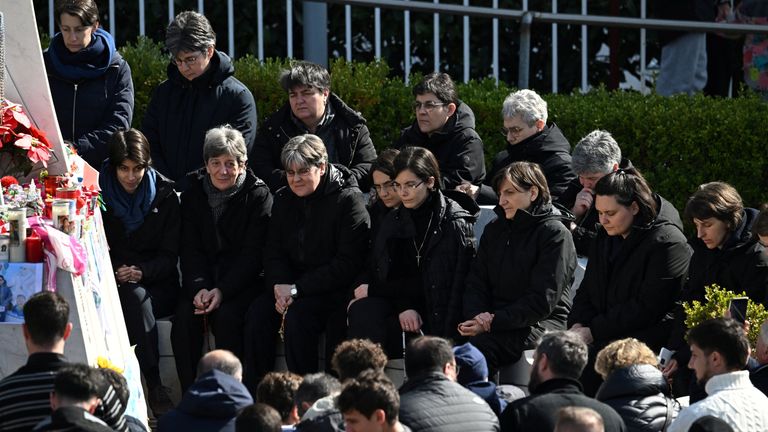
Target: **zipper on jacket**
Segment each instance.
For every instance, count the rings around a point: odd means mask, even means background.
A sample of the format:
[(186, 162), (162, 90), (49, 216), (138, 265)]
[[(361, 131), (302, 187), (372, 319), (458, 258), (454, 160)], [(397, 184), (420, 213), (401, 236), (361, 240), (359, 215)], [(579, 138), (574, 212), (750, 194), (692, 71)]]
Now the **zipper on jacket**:
[(72, 137), (72, 145), (75, 145), (75, 130), (76, 108), (76, 101), (78, 88), (78, 84), (76, 82), (74, 85), (74, 91), (72, 109), (72, 131), (71, 129)]

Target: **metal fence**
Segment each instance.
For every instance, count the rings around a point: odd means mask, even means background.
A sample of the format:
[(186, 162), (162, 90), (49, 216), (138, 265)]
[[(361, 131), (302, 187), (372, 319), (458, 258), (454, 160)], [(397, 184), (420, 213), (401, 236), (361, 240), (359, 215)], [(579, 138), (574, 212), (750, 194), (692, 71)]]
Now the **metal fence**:
[[(520, 26), (518, 65), (518, 87), (527, 87), (530, 53), (531, 23), (551, 23), (551, 71), (552, 92), (558, 92), (558, 24), (581, 25), (581, 36), (580, 87), (583, 92), (589, 90), (588, 73), (589, 60), (587, 30), (589, 26), (634, 29), (639, 30), (640, 90), (645, 91), (647, 72), (647, 29), (737, 33), (768, 33), (768, 27), (754, 25), (656, 20), (647, 18), (647, 0), (640, 0), (639, 17), (625, 17), (589, 15), (589, 0), (581, 0), (581, 14), (566, 14), (558, 12), (558, 0), (551, 0), (551, 11), (532, 11), (528, 9), (528, 0), (522, 0), (521, 9), (499, 8), (499, 0), (493, 0), (490, 7), (472, 6), (470, 0), (462, 0), (462, 4), (444, 4), (440, 0), (426, 1), (392, 0), (321, 0), (309, 2), (301, 2), (316, 8), (325, 4), (343, 4), (345, 13), (344, 34), (346, 60), (353, 60), (352, 37), (352, 7), (360, 7), (372, 11), (374, 24), (374, 57), (378, 59), (382, 57), (382, 46), (381, 9), (403, 10), (403, 52), (404, 78), (407, 83), (412, 67), (411, 38), (411, 12), (433, 13), (433, 34), (432, 49), (434, 65), (441, 65), (440, 16), (448, 14), (462, 16), (463, 81), (481, 77), (470, 77), (470, 67), (473, 49), (470, 45), (471, 30), (469, 17), (489, 19), (492, 27), (492, 59), (491, 76), (498, 81), (500, 68), (499, 49), (499, 20), (510, 20), (518, 22)], [(294, 51), (294, 0), (251, 0), (248, 7), (255, 7), (257, 11), (256, 25), (257, 29), (256, 57), (264, 60), (264, 7), (285, 1), (286, 57), (292, 58)], [(232, 58), (241, 53), (235, 53), (234, 0), (227, 0), (227, 51)], [(109, 0), (109, 28), (113, 35), (119, 33), (121, 29), (115, 14), (115, 0)], [(139, 35), (146, 35), (145, 13), (147, 0), (138, 0), (139, 22)], [(167, 21), (172, 20), (176, 13), (174, 0), (167, 0)], [(53, 0), (49, 0), (49, 32), (54, 35)], [(324, 33), (307, 35), (305, 26), (305, 43), (328, 36)], [(197, 11), (205, 13), (205, 0), (197, 0)], [(321, 54), (327, 59), (327, 52)]]

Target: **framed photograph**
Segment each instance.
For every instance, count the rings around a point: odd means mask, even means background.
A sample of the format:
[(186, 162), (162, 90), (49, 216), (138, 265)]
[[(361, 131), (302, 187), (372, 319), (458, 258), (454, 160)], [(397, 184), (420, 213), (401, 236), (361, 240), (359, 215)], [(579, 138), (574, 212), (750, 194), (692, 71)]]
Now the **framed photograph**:
[(29, 297), (35, 293), (41, 291), (43, 286), (43, 263), (0, 263), (0, 323), (24, 323), (23, 308), (24, 304)]

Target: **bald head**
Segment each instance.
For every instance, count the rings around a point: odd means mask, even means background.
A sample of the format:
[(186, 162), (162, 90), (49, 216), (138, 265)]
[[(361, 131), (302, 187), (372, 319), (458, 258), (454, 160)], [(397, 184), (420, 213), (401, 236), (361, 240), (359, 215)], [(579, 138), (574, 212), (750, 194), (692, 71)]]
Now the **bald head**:
[(242, 381), (242, 365), (239, 359), (231, 352), (227, 350), (213, 350), (204, 355), (201, 359), (198, 365), (197, 372), (198, 377), (215, 369), (232, 376), (239, 381)]

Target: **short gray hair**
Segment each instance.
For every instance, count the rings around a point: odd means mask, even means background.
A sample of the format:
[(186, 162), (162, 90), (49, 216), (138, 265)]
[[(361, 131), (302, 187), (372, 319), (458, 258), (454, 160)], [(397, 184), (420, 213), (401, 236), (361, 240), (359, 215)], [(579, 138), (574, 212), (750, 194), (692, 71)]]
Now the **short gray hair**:
[(578, 379), (587, 363), (588, 357), (588, 347), (577, 333), (569, 331), (552, 331), (544, 334), (536, 350), (539, 355), (546, 353), (549, 367), (556, 376)]
[(292, 166), (306, 167), (311, 166), (319, 166), (328, 161), (328, 157), (327, 150), (324, 143), (318, 136), (311, 134), (306, 134), (293, 137), (284, 145), (281, 155), (281, 162), (284, 168), (287, 169)]
[(759, 337), (762, 338), (763, 342), (767, 345), (768, 345), (768, 319), (766, 319), (762, 324), (760, 327)]
[(193, 11), (186, 11), (178, 14), (175, 18), (169, 25), (166, 31), (166, 39), (165, 44), (168, 51), (174, 56), (183, 51), (194, 52), (202, 52), (206, 50), (210, 47), (215, 47), (216, 39), (216, 35), (211, 26), (207, 18), (203, 15)]
[(620, 148), (615, 140), (609, 132), (602, 130), (594, 130), (579, 141), (572, 153), (572, 169), (577, 175), (591, 173), (607, 174), (613, 171), (615, 165), (619, 165), (622, 157)]
[(233, 128), (228, 124), (208, 130), (205, 135), (203, 149), (203, 158), (206, 163), (212, 158), (226, 155), (234, 157), (240, 165), (244, 165), (247, 160), (247, 150), (244, 138), (241, 132)]
[(548, 117), (547, 106), (547, 102), (542, 99), (535, 91), (525, 89), (510, 93), (503, 102), (502, 112), (503, 118), (512, 118), (520, 115), (522, 119), (529, 127), (533, 127), (539, 119), (546, 123)]
[(205, 354), (200, 360), (197, 369), (197, 376), (199, 377), (213, 370), (218, 370), (233, 377), (242, 377), (242, 364), (238, 358), (231, 352), (226, 350), (218, 349)]

